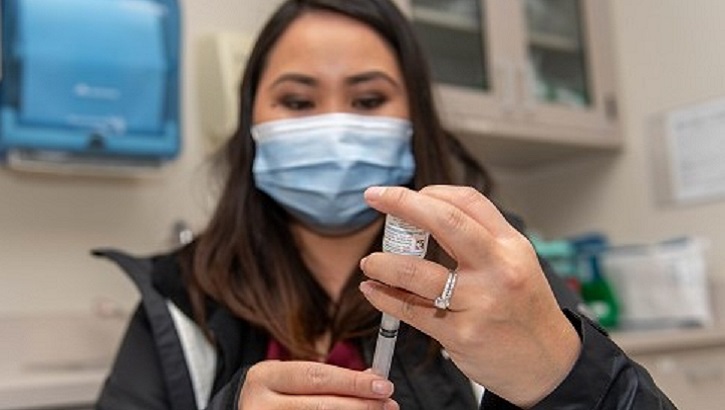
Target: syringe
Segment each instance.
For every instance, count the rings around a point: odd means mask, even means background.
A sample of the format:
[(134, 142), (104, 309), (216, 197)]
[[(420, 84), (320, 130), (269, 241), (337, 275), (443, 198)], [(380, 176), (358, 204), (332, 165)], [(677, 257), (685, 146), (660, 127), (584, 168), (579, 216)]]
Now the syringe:
[[(414, 256), (422, 258), (426, 255), (429, 233), (421, 229), (407, 223), (401, 219), (387, 214), (383, 242), (383, 251), (397, 254)], [(375, 373), (388, 379), (389, 374), (400, 324), (400, 320), (383, 312), (371, 369)]]

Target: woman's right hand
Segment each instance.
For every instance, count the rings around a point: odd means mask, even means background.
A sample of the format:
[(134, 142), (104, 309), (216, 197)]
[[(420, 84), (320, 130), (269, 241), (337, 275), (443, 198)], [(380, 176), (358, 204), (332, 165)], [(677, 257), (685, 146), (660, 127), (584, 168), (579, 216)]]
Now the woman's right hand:
[(295, 361), (263, 361), (251, 367), (247, 373), (241, 393), (238, 405), (239, 410), (280, 410), (285, 409), (306, 410), (333, 409), (356, 410), (396, 410), (400, 407), (391, 398), (394, 385), (389, 381), (368, 371), (364, 372), (351, 370), (323, 363)]

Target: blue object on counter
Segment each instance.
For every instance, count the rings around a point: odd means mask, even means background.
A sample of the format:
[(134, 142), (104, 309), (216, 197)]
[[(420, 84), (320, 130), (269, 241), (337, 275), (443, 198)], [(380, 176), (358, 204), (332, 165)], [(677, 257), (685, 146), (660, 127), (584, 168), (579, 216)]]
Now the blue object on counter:
[(556, 273), (565, 278), (576, 276), (576, 251), (573, 245), (567, 240), (562, 239), (556, 240), (550, 240), (546, 241), (537, 235), (533, 234), (529, 234), (529, 238), (536, 251), (540, 256), (548, 261)]
[(177, 0), (3, 0), (2, 5), (3, 32), (2, 65), (3, 74), (0, 84), (0, 151), (53, 152), (88, 157), (140, 157), (165, 161), (176, 157), (180, 149), (179, 103), (180, 19)]

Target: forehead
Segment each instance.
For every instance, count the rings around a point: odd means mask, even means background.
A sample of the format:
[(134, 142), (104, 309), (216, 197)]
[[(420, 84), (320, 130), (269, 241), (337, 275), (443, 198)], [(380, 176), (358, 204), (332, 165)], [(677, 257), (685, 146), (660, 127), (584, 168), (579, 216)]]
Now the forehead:
[(389, 44), (373, 29), (361, 22), (337, 13), (322, 11), (309, 11), (297, 18), (285, 31), (269, 53), (264, 77), (268, 77), (290, 71), (302, 71), (310, 75), (321, 76), (347, 75), (355, 72), (371, 70), (383, 70), (396, 77), (400, 77), (400, 72), (395, 54)]

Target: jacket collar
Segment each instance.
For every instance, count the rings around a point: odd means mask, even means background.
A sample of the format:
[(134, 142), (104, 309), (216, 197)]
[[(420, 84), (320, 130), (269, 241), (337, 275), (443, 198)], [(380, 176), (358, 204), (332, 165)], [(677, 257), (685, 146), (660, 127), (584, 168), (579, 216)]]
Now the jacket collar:
[[(394, 397), (403, 407), (427, 410), (468, 410), (478, 408), (469, 380), (461, 373), (449, 359), (443, 357), (427, 335), (402, 323), (390, 376), (396, 387)], [(225, 307), (211, 300), (207, 305), (207, 323), (213, 336), (217, 350), (217, 372), (213, 389), (214, 393), (228, 383), (239, 369), (248, 367), (264, 359), (269, 338), (266, 332), (235, 316)], [(189, 317), (193, 317), (190, 303), (179, 262), (179, 250), (172, 253), (144, 258), (124, 257), (144, 266), (143, 280), (153, 286), (160, 295), (170, 300)], [(362, 339), (363, 357), (368, 364), (372, 363), (375, 337)], [(118, 256), (114, 251), (100, 250), (93, 253), (118, 261)]]

